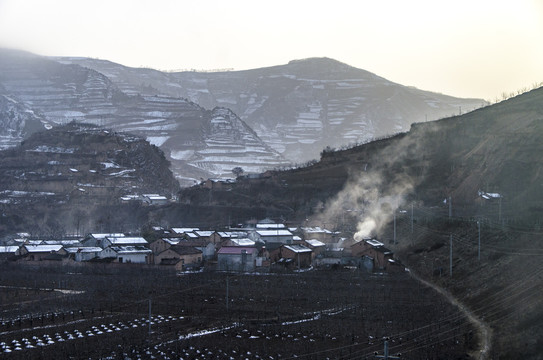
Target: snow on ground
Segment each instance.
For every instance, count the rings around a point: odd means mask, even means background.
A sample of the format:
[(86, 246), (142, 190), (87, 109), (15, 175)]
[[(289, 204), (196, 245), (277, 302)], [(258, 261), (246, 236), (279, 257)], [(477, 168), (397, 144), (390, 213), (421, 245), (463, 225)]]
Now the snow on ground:
[(171, 151), (170, 156), (172, 159), (177, 160), (188, 160), (193, 156), (195, 151), (193, 150), (174, 150), (176, 151)]
[(104, 169), (115, 168), (120, 168), (120, 166), (112, 162), (101, 162), (101, 164), (106, 168)]
[(125, 169), (127, 170), (122, 170), (118, 172), (109, 174), (107, 175), (111, 176), (123, 176), (132, 172), (134, 172), (137, 170), (133, 169)]
[(149, 143), (158, 147), (162, 146), (170, 137), (171, 136), (148, 136), (146, 139)]

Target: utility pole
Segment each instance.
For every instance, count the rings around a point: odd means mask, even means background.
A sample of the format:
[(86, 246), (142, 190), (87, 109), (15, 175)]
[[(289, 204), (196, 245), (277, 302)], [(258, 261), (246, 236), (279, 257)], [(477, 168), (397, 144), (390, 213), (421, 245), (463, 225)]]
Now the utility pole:
[(451, 220), (452, 216), (452, 198), (450, 195), (448, 199), (449, 207), (449, 221)]
[(151, 335), (151, 315), (152, 301), (150, 296), (149, 301), (149, 318), (148, 322), (149, 322), (148, 328), (149, 336)]
[(478, 231), (478, 261), (480, 261), (481, 242), (481, 236), (480, 221), (477, 221)]
[[(502, 220), (502, 197), (500, 194), (499, 201), (499, 221), (501, 224)], [(503, 227), (503, 224), (502, 225)]]
[(414, 231), (414, 223), (413, 208), (413, 202), (411, 205), (411, 233), (415, 232)]
[(400, 356), (395, 356), (389, 355), (389, 353), (388, 340), (385, 340), (384, 343), (384, 351), (383, 355), (377, 355), (377, 351), (375, 354), (375, 358), (388, 360), (389, 359), (400, 359)]
[(229, 288), (228, 275), (226, 278), (226, 311), (228, 314), (229, 308)]
[(452, 234), (450, 234), (450, 277), (452, 277), (453, 271), (453, 247), (452, 238)]
[(393, 239), (393, 243), (396, 244), (397, 244), (396, 233), (396, 211), (394, 211), (394, 224)]

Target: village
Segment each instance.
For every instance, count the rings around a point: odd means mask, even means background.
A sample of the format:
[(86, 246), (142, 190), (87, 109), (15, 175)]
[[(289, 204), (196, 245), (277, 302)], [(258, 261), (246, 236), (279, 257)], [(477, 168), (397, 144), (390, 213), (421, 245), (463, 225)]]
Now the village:
[(374, 239), (366, 239), (359, 241), (344, 236), (340, 233), (319, 227), (291, 227), (267, 219), (221, 230), (205, 230), (194, 227), (175, 227), (169, 228), (154, 226), (142, 234), (114, 233), (90, 233), (85, 236), (73, 236), (60, 239), (36, 239), (25, 233), (20, 233), (0, 245), (0, 258), (4, 261), (12, 261), (21, 263), (50, 265), (59, 264), (75, 264), (83, 266), (91, 266), (98, 263), (119, 266), (123, 264), (145, 265), (178, 272), (210, 270), (233, 272), (307, 271), (313, 269), (337, 269), (346, 267), (371, 273), (381, 271), (404, 271), (403, 267), (394, 257), (394, 253), (381, 242)]

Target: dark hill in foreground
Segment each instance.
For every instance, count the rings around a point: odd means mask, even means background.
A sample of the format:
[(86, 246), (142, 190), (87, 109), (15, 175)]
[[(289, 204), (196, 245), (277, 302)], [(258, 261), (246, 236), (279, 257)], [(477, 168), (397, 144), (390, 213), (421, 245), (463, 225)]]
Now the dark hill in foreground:
[[(541, 224), (543, 217), (543, 179), (541, 155), (543, 151), (543, 87), (495, 105), (463, 115), (439, 121), (412, 125), (412, 131), (343, 151), (324, 151), (320, 161), (312, 166), (283, 172), (272, 172), (255, 179), (241, 179), (230, 187), (213, 189), (195, 188), (181, 192), (180, 201), (194, 205), (228, 205), (240, 208), (263, 207), (272, 215), (306, 223), (312, 223), (342, 230), (361, 236), (376, 236), (389, 245), (413, 271), (447, 288), (480, 318), (485, 320), (493, 330), (491, 358), (537, 358), (543, 351), (543, 299), (540, 295), (543, 285), (541, 258), (543, 254)], [(453, 249), (452, 262), (449, 256), (451, 244)], [(393, 232), (394, 217), (397, 228)]]
[(42, 132), (36, 133), (24, 141), (20, 146), (0, 152), (0, 207), (3, 215), (0, 221), (0, 231), (19, 231), (32, 232), (36, 235), (45, 236), (63, 235), (63, 233), (82, 233), (87, 230), (118, 228), (137, 229), (133, 215), (137, 204), (126, 206), (125, 211), (115, 211), (115, 207), (121, 206), (121, 196), (132, 194), (159, 193), (170, 198), (178, 191), (179, 185), (169, 168), (169, 163), (159, 149), (139, 137), (116, 133), (93, 126), (73, 123)]

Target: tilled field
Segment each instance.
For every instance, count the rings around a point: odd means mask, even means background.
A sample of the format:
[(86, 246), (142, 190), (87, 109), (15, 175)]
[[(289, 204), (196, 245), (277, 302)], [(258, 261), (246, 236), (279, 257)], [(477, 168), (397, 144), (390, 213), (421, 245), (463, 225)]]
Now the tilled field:
[[(402, 359), (464, 359), (478, 345), (472, 327), (458, 311), (431, 289), (417, 283), (407, 274), (365, 274), (358, 271), (313, 271), (302, 273), (260, 274), (229, 274), (209, 272), (179, 275), (133, 266), (108, 269), (101, 267), (80, 269), (50, 268), (37, 274), (30, 268), (10, 265), (0, 274), (2, 294), (0, 332), (0, 357), (8, 359), (283, 359), (355, 359), (374, 358), (375, 352), (383, 353), (384, 339), (388, 341), (391, 354), (402, 353)], [(45, 286), (56, 284), (63, 288), (49, 288)]]

